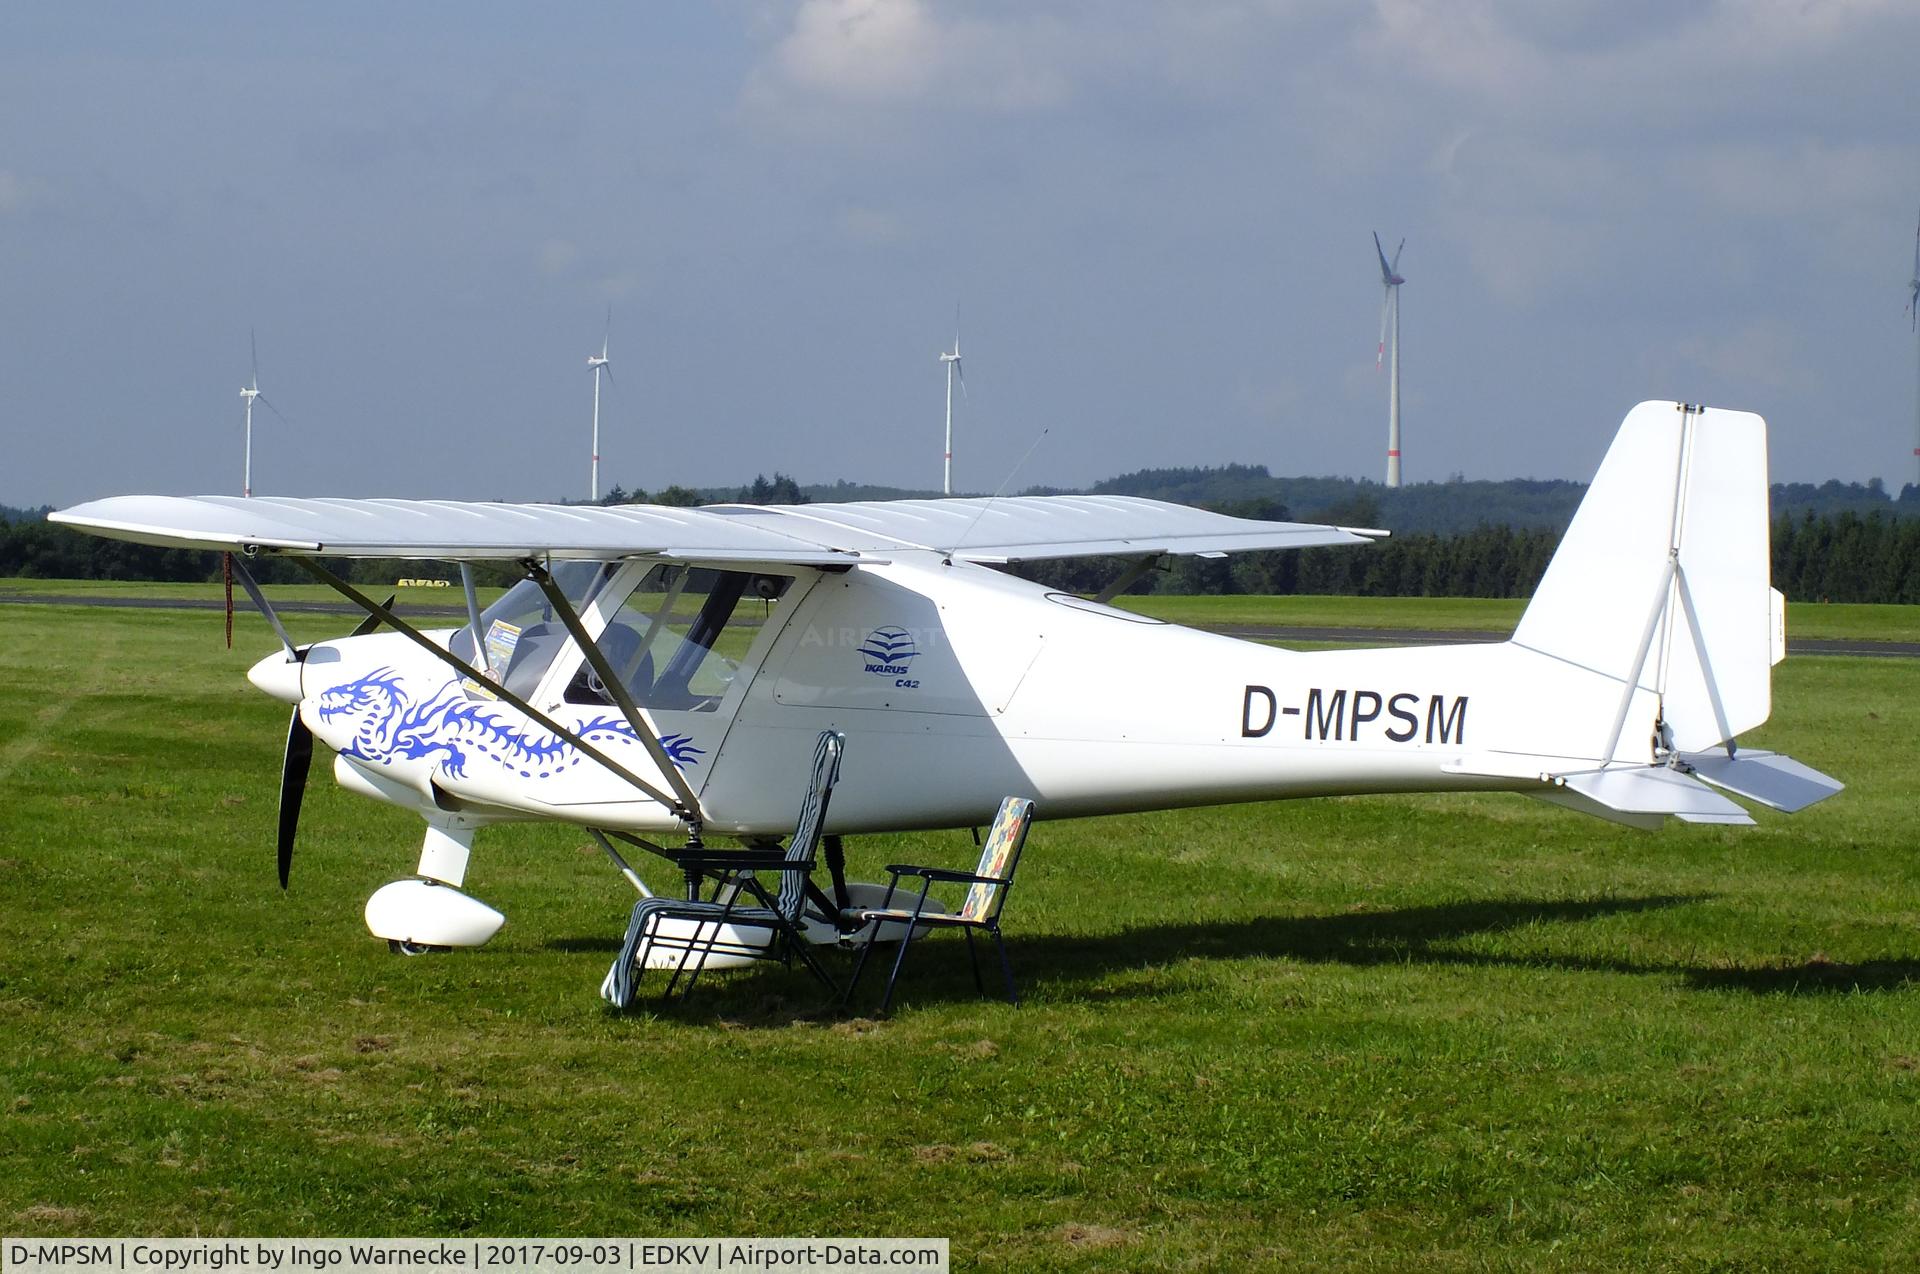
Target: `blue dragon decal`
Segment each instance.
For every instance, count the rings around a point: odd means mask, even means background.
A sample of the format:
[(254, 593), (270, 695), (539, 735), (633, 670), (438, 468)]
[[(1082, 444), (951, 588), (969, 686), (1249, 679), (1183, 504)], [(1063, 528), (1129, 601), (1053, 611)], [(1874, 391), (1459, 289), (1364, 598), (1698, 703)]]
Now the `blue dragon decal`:
[[(414, 703), (400, 676), (392, 667), (383, 667), (320, 693), (315, 712), (323, 722), (357, 718), (351, 743), (340, 750), (346, 755), (381, 764), (441, 755), (441, 764), (453, 777), (464, 777), (468, 766), (477, 757), (529, 779), (546, 780), (573, 768), (584, 755), (561, 738), (539, 729), (529, 730), (504, 716), (497, 704), (468, 698), (456, 681), (445, 682), (426, 700)], [(625, 719), (603, 714), (578, 725), (575, 733), (594, 744), (618, 743), (639, 747), (640, 739)], [(661, 737), (662, 748), (678, 770), (695, 765), (706, 750), (694, 746), (690, 735), (672, 734)]]

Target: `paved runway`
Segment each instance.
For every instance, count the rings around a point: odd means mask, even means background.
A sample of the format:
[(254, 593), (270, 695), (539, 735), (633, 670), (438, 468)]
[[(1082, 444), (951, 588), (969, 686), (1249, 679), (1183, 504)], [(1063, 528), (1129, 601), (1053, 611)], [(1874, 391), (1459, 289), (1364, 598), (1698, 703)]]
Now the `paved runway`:
[[(1510, 635), (1501, 631), (1218, 625), (1208, 630), (1244, 639), (1279, 642), (1320, 642), (1361, 645), (1429, 645), (1498, 642)], [(77, 595), (29, 595), (0, 593), (0, 604), (104, 607), (109, 608), (219, 610), (224, 606), (219, 600), (112, 597)], [(1854, 639), (1798, 639), (1789, 634), (1789, 653), (1920, 659), (1920, 642), (1873, 641)], [(275, 610), (287, 613), (316, 613), (358, 618), (362, 612), (348, 603), (325, 601), (288, 601), (275, 603)], [(463, 606), (402, 602), (395, 606), (396, 613), (409, 618), (461, 620), (467, 614)], [(237, 609), (251, 609), (244, 598), (236, 597)]]

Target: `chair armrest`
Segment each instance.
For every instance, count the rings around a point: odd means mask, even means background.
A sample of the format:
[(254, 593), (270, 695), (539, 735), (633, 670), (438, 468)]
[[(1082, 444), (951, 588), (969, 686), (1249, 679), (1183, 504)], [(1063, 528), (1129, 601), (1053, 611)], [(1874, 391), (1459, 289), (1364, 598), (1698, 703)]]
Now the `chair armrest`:
[(980, 876), (972, 872), (902, 864), (888, 866), (886, 870), (896, 876), (918, 876), (934, 882), (951, 883), (1001, 883), (1000, 878)]

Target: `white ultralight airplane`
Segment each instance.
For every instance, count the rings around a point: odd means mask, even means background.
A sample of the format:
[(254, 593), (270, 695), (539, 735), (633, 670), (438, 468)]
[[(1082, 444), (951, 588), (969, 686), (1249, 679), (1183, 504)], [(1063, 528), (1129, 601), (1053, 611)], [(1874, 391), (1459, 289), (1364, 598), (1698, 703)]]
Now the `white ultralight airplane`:
[[(919, 500), (775, 507), (579, 507), (390, 500), (128, 496), (95, 501), (51, 516), (80, 530), (139, 543), (289, 557), (367, 611), (369, 621), (349, 638), (294, 646), (244, 569), (238, 575), (286, 645), (251, 668), (253, 684), (292, 705), (282, 792), (278, 865), (284, 886), (314, 736), (335, 750), (334, 776), (347, 789), (418, 812), (428, 825), (415, 879), (386, 885), (367, 904), (368, 927), (398, 947), (480, 945), (503, 917), (462, 891), (475, 830), (496, 822), (553, 818), (589, 828), (628, 880), (646, 892), (613, 840), (673, 855), (648, 837), (724, 837), (763, 847), (787, 835), (820, 732), (844, 732), (848, 758), (827, 817), (828, 860), (842, 907), (871, 887), (845, 883), (838, 835), (984, 825), (1007, 793), (1030, 796), (1045, 819), (1340, 793), (1513, 791), (1633, 826), (1754, 821), (1727, 793), (1792, 812), (1839, 791), (1841, 784), (1788, 758), (1735, 745), (1769, 716), (1771, 668), (1784, 656), (1784, 599), (1770, 587), (1766, 425), (1757, 415), (1656, 401), (1630, 412), (1517, 629), (1505, 643), (1295, 652), (1171, 625), (1105, 603), (1163, 557), (1362, 543), (1381, 532), (1241, 519), (1143, 499), (1098, 496)], [(469, 607), (464, 625), (425, 632), (332, 574), (320, 556), (447, 559), (461, 564)], [(1093, 601), (1026, 582), (993, 566), (1090, 555), (1130, 558), (1134, 564)], [(472, 562), (510, 562), (524, 578), (483, 611), (472, 589)], [(821, 918), (807, 932), (821, 942), (847, 936)]]

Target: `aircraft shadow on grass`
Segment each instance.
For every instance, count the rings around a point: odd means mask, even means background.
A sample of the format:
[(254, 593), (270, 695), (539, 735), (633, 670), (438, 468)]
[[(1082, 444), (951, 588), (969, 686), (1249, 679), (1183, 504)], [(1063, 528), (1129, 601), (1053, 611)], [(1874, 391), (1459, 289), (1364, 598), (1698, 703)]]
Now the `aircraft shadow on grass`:
[[(1048, 998), (1091, 1001), (1185, 994), (1184, 990), (1100, 986), (1112, 974), (1171, 966), (1183, 960), (1265, 958), (1366, 967), (1386, 964), (1535, 969), (1672, 977), (1693, 990), (1802, 995), (1889, 991), (1920, 983), (1920, 959), (1898, 958), (1845, 964), (1817, 956), (1799, 964), (1708, 964), (1549, 952), (1488, 953), (1454, 947), (1463, 940), (1541, 925), (1558, 925), (1671, 908), (1711, 900), (1709, 894), (1586, 899), (1491, 899), (1373, 911), (1140, 926), (1108, 934), (1078, 937), (1022, 932), (1010, 915), (1008, 944), (1018, 978)], [(771, 969), (713, 978), (680, 1013), (696, 1016), (784, 1020), (821, 1015), (816, 987), (797, 987), (787, 996), (782, 971)], [(936, 938), (915, 953), (900, 993), (906, 1002), (944, 1002), (976, 998), (962, 941)], [(572, 953), (612, 952), (617, 944), (608, 938), (556, 938), (547, 948)], [(983, 974), (993, 979), (990, 949)]]
[[(1015, 948), (1037, 975), (1053, 981), (1092, 980), (1112, 971), (1152, 967), (1195, 956), (1231, 959), (1253, 957), (1365, 966), (1393, 964), (1539, 969), (1675, 977), (1694, 990), (1736, 990), (1759, 994), (1813, 994), (1892, 990), (1920, 981), (1920, 960), (1902, 958), (1843, 964), (1818, 956), (1798, 964), (1706, 964), (1543, 951), (1499, 953), (1459, 949), (1451, 944), (1477, 936), (1503, 933), (1533, 925), (1556, 925), (1710, 901), (1710, 894), (1587, 899), (1494, 899), (1377, 911), (1143, 927), (1091, 938), (1037, 936)], [(1125, 993), (1093, 991), (1093, 998)]]

